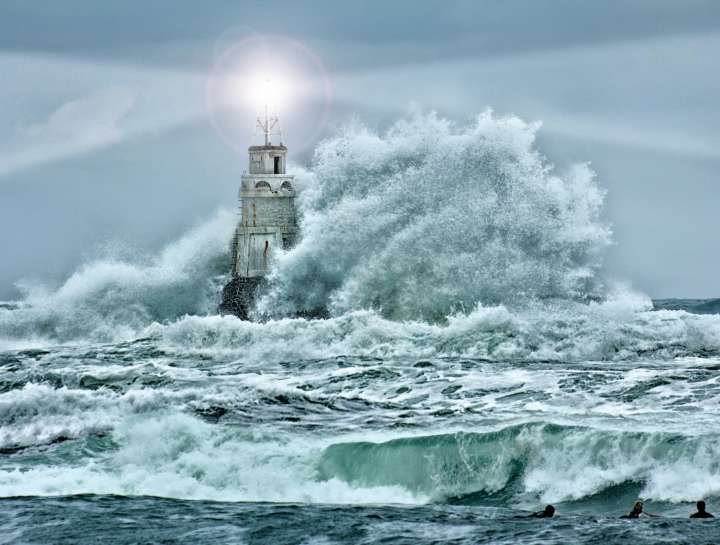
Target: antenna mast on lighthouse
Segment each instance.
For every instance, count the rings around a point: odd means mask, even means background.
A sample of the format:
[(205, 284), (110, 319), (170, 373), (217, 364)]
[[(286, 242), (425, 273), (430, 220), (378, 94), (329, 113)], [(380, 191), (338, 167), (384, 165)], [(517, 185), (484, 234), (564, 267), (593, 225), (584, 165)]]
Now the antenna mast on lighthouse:
[(279, 128), (279, 119), (277, 115), (270, 115), (269, 112), (268, 100), (267, 99), (269, 95), (270, 80), (269, 78), (265, 80), (265, 94), (264, 113), (264, 117), (258, 116), (257, 121), (257, 126), (264, 132), (264, 145), (266, 146), (270, 145), (270, 137), (276, 127), (278, 127), (277, 134), (282, 138)]

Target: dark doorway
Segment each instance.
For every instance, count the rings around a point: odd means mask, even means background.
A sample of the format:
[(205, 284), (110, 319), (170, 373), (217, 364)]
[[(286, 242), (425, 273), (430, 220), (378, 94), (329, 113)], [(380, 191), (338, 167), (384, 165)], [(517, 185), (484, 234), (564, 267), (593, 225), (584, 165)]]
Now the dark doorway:
[(280, 174), (280, 157), (274, 157), (274, 174)]

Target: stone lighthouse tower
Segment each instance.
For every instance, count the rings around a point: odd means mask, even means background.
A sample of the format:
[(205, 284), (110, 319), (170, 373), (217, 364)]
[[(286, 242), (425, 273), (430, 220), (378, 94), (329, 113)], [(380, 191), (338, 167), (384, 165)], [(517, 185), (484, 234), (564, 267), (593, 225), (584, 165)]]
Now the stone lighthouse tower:
[[(286, 163), (287, 149), (282, 142), (278, 117), (269, 115), (267, 104), (262, 115), (257, 118), (257, 125), (264, 138), (263, 144), (249, 146), (249, 168), (242, 176), (239, 192), (240, 210), (240, 220), (235, 232), (231, 246), (232, 264), (232, 279), (224, 288), (220, 312), (233, 314), (246, 320), (258, 292), (262, 289), (275, 248), (288, 249), (294, 244), (297, 231), (294, 202), (295, 193), (293, 176), (286, 174)], [(277, 144), (271, 142), (276, 136)]]

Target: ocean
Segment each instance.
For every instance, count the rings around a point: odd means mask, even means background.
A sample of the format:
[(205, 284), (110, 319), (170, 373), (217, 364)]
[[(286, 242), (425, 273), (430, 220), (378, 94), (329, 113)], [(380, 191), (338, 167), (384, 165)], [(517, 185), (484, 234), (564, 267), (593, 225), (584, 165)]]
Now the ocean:
[[(720, 515), (720, 300), (652, 299), (602, 273), (602, 255), (612, 236), (601, 215), (603, 191), (586, 164), (559, 172), (536, 149), (535, 126), (485, 113), (470, 127), (458, 127), (432, 114), (418, 114), (380, 135), (354, 125), (321, 146), (309, 170), (297, 169), (303, 238), (294, 249), (275, 254), (267, 292), (259, 298), (254, 322), (244, 322), (215, 312), (229, 265), (228, 246), (237, 215), (224, 209), (153, 255), (101, 256), (85, 261), (67, 280), (20, 284), (21, 298), (0, 304), (0, 542), (33, 544), (132, 543), (237, 543), (308, 544), (421, 543), (704, 544), (720, 542), (720, 527), (715, 520), (689, 520), (697, 500), (706, 499), (709, 511)], [(638, 498), (656, 518), (620, 520)], [(523, 518), (548, 504), (558, 508), (553, 519)], [(292, 316), (322, 307), (330, 317), (313, 320)]]

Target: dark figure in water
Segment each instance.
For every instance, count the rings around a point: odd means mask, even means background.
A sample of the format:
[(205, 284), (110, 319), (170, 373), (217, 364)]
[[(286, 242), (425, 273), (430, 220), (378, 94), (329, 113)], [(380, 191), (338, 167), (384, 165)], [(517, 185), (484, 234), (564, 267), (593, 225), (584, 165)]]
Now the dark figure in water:
[(706, 505), (704, 501), (701, 500), (696, 503), (697, 512), (691, 515), (690, 514), (690, 518), (714, 518), (714, 516), (706, 511)]
[(530, 517), (537, 518), (552, 518), (555, 513), (555, 507), (552, 505), (547, 505), (544, 510), (532, 514)]
[(621, 516), (620, 518), (627, 519), (632, 519), (639, 518), (647, 516), (648, 517), (657, 517), (658, 515), (651, 514), (644, 511), (643, 507), (643, 502), (639, 500), (634, 503), (631, 512), (626, 515)]

